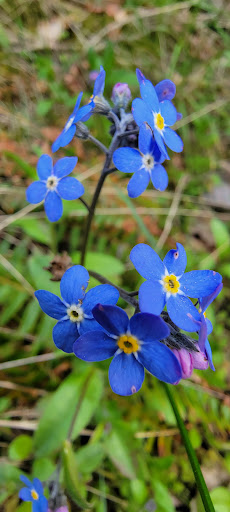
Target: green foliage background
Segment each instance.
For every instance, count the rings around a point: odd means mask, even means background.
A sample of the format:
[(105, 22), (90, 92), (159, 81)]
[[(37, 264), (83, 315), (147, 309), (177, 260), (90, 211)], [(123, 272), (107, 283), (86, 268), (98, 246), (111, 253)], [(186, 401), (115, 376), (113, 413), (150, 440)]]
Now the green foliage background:
[[(78, 263), (85, 217), (84, 207), (78, 201), (65, 203), (63, 219), (53, 227), (49, 224), (41, 207), (5, 227), (6, 217), (26, 206), (25, 189), (36, 175), (36, 161), (43, 152), (50, 152), (51, 144), (61, 130), (75, 103), (77, 94), (83, 89), (86, 102), (93, 88), (88, 75), (102, 64), (106, 71), (106, 94), (109, 99), (115, 82), (129, 82), (133, 97), (139, 95), (135, 71), (137, 66), (155, 83), (167, 77), (177, 84), (176, 108), (184, 114), (177, 128), (184, 141), (184, 153), (173, 156), (167, 164), (169, 187), (163, 194), (150, 189), (141, 197), (131, 203), (126, 194), (127, 177), (116, 174), (108, 178), (102, 194), (90, 240), (90, 250), (86, 266), (131, 291), (141, 284), (129, 261), (129, 251), (139, 240), (155, 245), (164, 229), (167, 215), (176, 191), (178, 202), (166, 242), (158, 249), (161, 256), (179, 240), (188, 252), (188, 269), (214, 268), (223, 274), (225, 289), (207, 312), (215, 328), (210, 338), (216, 371), (196, 372), (189, 381), (183, 381), (173, 390), (203, 470), (217, 512), (227, 512), (230, 508), (230, 460), (229, 423), (230, 419), (229, 306), (229, 226), (230, 214), (229, 151), (227, 144), (229, 133), (230, 6), (227, 0), (174, 2), (170, 0), (144, 1), (41, 1), (1, 0), (0, 50), (1, 68), (1, 143), (2, 156), (0, 194), (0, 329), (2, 362), (50, 353), (50, 359), (13, 368), (0, 365), (0, 450), (0, 503), (4, 511), (29, 512), (30, 505), (18, 502), (19, 476), (22, 472), (46, 481), (53, 478), (58, 456), (62, 449), (76, 404), (91, 366), (56, 351), (52, 340), (53, 320), (43, 314), (33, 296), (34, 289), (43, 288), (59, 294), (59, 284), (50, 280), (51, 275), (45, 268), (56, 253), (68, 252), (74, 263)], [(128, 399), (115, 396), (109, 388), (106, 362), (93, 365), (93, 374), (73, 435), (73, 448), (67, 447), (64, 456), (65, 475), (61, 474), (62, 481), (67, 484), (71, 510), (77, 510), (78, 494), (92, 504), (94, 512), (118, 511), (203, 512), (193, 477), (177, 428), (172, 411), (160, 383), (148, 374), (141, 392)], [(87, 200), (91, 196), (104, 159), (91, 144), (76, 140), (67, 149), (58, 151), (58, 156), (78, 154), (79, 160), (74, 174), (84, 180)], [(106, 144), (110, 141), (107, 119), (93, 117), (88, 123), (92, 133)], [(73, 482), (69, 469), (75, 467)]]

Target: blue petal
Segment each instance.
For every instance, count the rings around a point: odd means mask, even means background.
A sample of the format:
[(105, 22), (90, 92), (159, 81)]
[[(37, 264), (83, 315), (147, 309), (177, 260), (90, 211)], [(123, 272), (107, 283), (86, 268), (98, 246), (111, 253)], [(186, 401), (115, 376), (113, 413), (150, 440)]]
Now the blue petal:
[(63, 303), (61, 299), (57, 296), (50, 292), (45, 290), (39, 290), (35, 292), (35, 297), (36, 297), (43, 312), (44, 312), (49, 316), (58, 320), (62, 318), (66, 315), (66, 307)]
[(115, 393), (122, 396), (129, 396), (137, 392), (141, 387), (143, 383), (144, 379), (144, 369), (142, 365), (137, 361), (133, 354), (126, 354), (123, 352), (116, 356), (115, 356), (110, 365), (109, 370), (109, 380), (112, 391)]
[(127, 188), (128, 193), (129, 197), (134, 198), (138, 197), (139, 196), (144, 192), (148, 185), (150, 180), (150, 174), (145, 169), (141, 169), (141, 170), (135, 172), (129, 182)]
[(186, 331), (193, 332), (197, 331), (197, 323), (195, 322), (200, 322), (200, 315), (198, 311), (190, 300), (186, 296), (182, 295), (176, 294), (176, 296), (171, 295), (167, 302), (167, 310), (170, 317), (173, 322), (180, 328)]
[(88, 285), (89, 279), (89, 275), (87, 270), (83, 266), (79, 265), (75, 265), (67, 270), (64, 274), (62, 278), (60, 283), (60, 287), (61, 295), (63, 298), (69, 305), (78, 303), (78, 301), (83, 299), (85, 295), (85, 291)]
[(84, 187), (76, 178), (72, 177), (67, 177), (60, 180), (57, 187), (57, 190), (60, 195), (62, 199), (68, 200), (72, 200), (77, 199), (84, 194)]
[(27, 201), (33, 204), (36, 204), (42, 201), (45, 197), (47, 190), (46, 185), (44, 182), (38, 181), (36, 181), (30, 184), (26, 191), (26, 197)]
[(142, 158), (138, 150), (132, 148), (126, 147), (124, 148), (120, 148), (115, 151), (113, 155), (113, 160), (114, 164), (117, 168), (119, 171), (127, 173), (132, 173), (140, 169), (142, 165)]
[(143, 122), (144, 123), (146, 122), (153, 130), (154, 126), (154, 121), (153, 116), (151, 112), (148, 108), (146, 104), (142, 99), (138, 98), (136, 98), (132, 103), (132, 112), (134, 119), (138, 126), (141, 126)]
[(31, 482), (27, 477), (21, 474), (20, 476), (20, 480), (27, 486), (28, 486), (30, 490), (31, 489), (33, 488), (33, 484)]
[(54, 166), (54, 175), (58, 177), (60, 179), (66, 176), (72, 172), (77, 163), (78, 159), (77, 157), (65, 157), (60, 159), (59, 159)]
[(88, 120), (92, 112), (94, 105), (93, 101), (92, 103), (89, 104), (84, 106), (80, 109), (79, 110), (75, 117), (74, 122), (76, 123), (80, 121), (84, 122)]
[(115, 340), (113, 339), (104, 332), (100, 331), (91, 331), (80, 336), (74, 344), (73, 349), (74, 353), (78, 358), (89, 362), (102, 361), (108, 359), (114, 355), (118, 348)]
[(61, 320), (54, 326), (53, 331), (53, 340), (56, 346), (64, 352), (68, 353), (72, 353), (73, 351), (73, 345), (76, 340), (79, 336), (79, 330), (78, 332), (77, 322), (73, 322), (68, 319), (64, 320)]
[(178, 112), (177, 113), (177, 121), (181, 120), (183, 118), (183, 114)]
[[(155, 140), (153, 146), (153, 150), (152, 152), (154, 157), (154, 161), (157, 163), (161, 164), (166, 158), (165, 154), (162, 153), (159, 148)], [(167, 153), (166, 150), (165, 146), (164, 149), (165, 153)]]
[(76, 115), (77, 112), (79, 108), (83, 94), (83, 92), (80, 92), (76, 101), (76, 102), (72, 115)]
[(163, 262), (169, 273), (169, 274), (173, 274), (179, 277), (180, 276), (184, 273), (187, 263), (187, 259), (186, 252), (182, 244), (178, 243), (176, 245), (177, 249), (175, 250), (170, 250), (166, 255), (163, 261)]
[[(156, 142), (157, 145), (160, 151), (163, 155), (165, 159), (169, 159), (166, 148), (165, 147), (163, 138), (163, 134), (159, 133), (159, 132), (154, 126), (154, 135)], [(164, 131), (165, 133), (165, 130)]]
[(176, 91), (176, 87), (174, 83), (170, 80), (168, 79), (167, 79), (160, 81), (155, 87), (155, 88), (159, 101), (161, 102), (165, 100), (171, 100), (174, 98)]
[(161, 108), (161, 114), (164, 119), (166, 125), (170, 126), (174, 124), (176, 122), (177, 118), (177, 113), (176, 109), (172, 103), (171, 101), (165, 100), (167, 101), (163, 101), (160, 106)]
[(146, 79), (143, 73), (137, 68), (136, 71), (136, 75), (139, 83), (140, 85), (143, 81), (147, 80)]
[(43, 487), (41, 482), (38, 478), (34, 478), (33, 481), (33, 486), (36, 491), (37, 492), (39, 496), (43, 495)]
[(220, 283), (217, 287), (215, 291), (209, 295), (205, 297), (199, 299), (199, 301), (201, 308), (203, 312), (206, 311), (207, 308), (219, 294), (221, 291), (223, 287), (223, 283)]
[(136, 313), (130, 320), (130, 330), (131, 334), (135, 336), (143, 342), (148, 342), (159, 341), (163, 339), (169, 337), (170, 331), (166, 323), (158, 316), (152, 314), (146, 313)]
[(198, 341), (199, 347), (202, 352), (204, 352), (206, 340), (207, 338), (207, 324), (202, 314), (201, 318), (199, 334), (199, 339)]
[(52, 159), (49, 155), (45, 154), (39, 158), (39, 159), (37, 163), (37, 173), (40, 180), (45, 180), (45, 182), (52, 173), (53, 166)]
[(45, 496), (41, 496), (40, 501), (39, 499), (39, 503), (40, 507), (39, 512), (48, 512), (48, 501), (46, 497)]
[(59, 195), (54, 191), (49, 191), (45, 199), (45, 203), (44, 205), (46, 214), (50, 222), (54, 222), (58, 221), (61, 217), (63, 212), (63, 208), (62, 201)]
[(151, 313), (155, 315), (160, 315), (165, 305), (166, 301), (166, 295), (163, 288), (162, 284), (157, 281), (149, 280), (141, 284), (139, 291), (139, 304), (141, 312)]
[(141, 346), (141, 350), (138, 352), (138, 359), (149, 372), (160, 380), (172, 384), (180, 380), (182, 376), (182, 372), (180, 364), (178, 360), (171, 350), (166, 346), (158, 341), (146, 343)]
[(180, 281), (181, 285), (181, 289), (184, 293), (190, 297), (194, 298), (205, 297), (215, 291), (222, 278), (220, 274), (216, 272), (209, 270), (195, 270), (187, 273), (183, 275)]
[(167, 173), (165, 169), (162, 165), (158, 164), (157, 163), (151, 171), (151, 180), (153, 185), (156, 189), (160, 191), (164, 191), (167, 188), (168, 184), (168, 177)]
[(173, 151), (178, 153), (182, 151), (183, 149), (183, 142), (182, 140), (175, 131), (168, 127), (167, 126), (164, 130), (164, 139), (167, 146)]
[(154, 141), (151, 128), (148, 125), (144, 124), (140, 126), (139, 135), (139, 149), (143, 155), (148, 154), (152, 154), (154, 149)]
[(76, 125), (74, 124), (72, 124), (69, 129), (66, 130), (64, 127), (64, 129), (57, 138), (52, 145), (52, 152), (56, 152), (60, 147), (64, 147), (70, 143), (74, 137), (76, 130)]
[(118, 336), (127, 332), (129, 324), (129, 319), (127, 315), (124, 310), (119, 307), (111, 305), (107, 305), (103, 306), (102, 304), (97, 304), (93, 309), (93, 313), (94, 317), (101, 326), (107, 331), (111, 334)]
[(206, 318), (207, 331), (207, 335), (211, 334), (213, 330), (213, 328), (212, 324), (210, 320)]
[(90, 331), (104, 331), (103, 327), (92, 317), (93, 318), (84, 318), (79, 324), (78, 330), (79, 330), (80, 335), (82, 335)]
[(135, 246), (131, 251), (130, 256), (131, 261), (139, 274), (146, 279), (161, 279), (165, 272), (165, 267), (157, 253), (149, 246), (146, 244), (140, 243)]
[(208, 340), (209, 339), (206, 339), (205, 348), (206, 353), (208, 358), (210, 368), (214, 371), (215, 371), (215, 368), (213, 364), (212, 356), (212, 352), (210, 344)]
[(103, 66), (100, 66), (100, 72), (95, 81), (93, 92), (93, 96), (98, 96), (103, 95), (105, 83), (105, 78), (106, 74), (104, 69)]
[[(117, 303), (119, 296), (118, 290), (114, 287), (108, 284), (101, 284), (89, 290), (86, 295), (83, 302), (83, 306), (84, 312), (88, 315), (92, 315), (92, 309), (99, 303), (107, 305), (114, 305)], [(93, 314), (92, 317), (93, 319)]]
[(153, 85), (149, 80), (144, 80), (146, 81), (141, 82), (140, 87), (141, 96), (144, 101), (149, 108), (154, 112), (160, 112), (160, 106), (158, 98), (155, 89)]
[(32, 501), (31, 490), (26, 487), (24, 488), (22, 488), (19, 492), (19, 498), (24, 501)]

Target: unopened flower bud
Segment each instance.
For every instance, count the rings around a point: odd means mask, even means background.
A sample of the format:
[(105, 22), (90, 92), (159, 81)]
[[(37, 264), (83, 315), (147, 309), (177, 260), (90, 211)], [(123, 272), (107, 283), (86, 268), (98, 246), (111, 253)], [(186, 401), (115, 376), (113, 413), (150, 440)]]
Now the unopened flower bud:
[(111, 107), (107, 101), (103, 96), (97, 96), (93, 97), (94, 106), (93, 113), (101, 114), (102, 115), (106, 115), (110, 112), (111, 108)]
[(88, 138), (89, 130), (87, 126), (83, 123), (82, 122), (78, 122), (77, 124), (76, 137), (79, 138), (87, 140), (86, 139)]
[(131, 99), (131, 92), (129, 87), (127, 83), (118, 83), (114, 85), (111, 98), (115, 106), (116, 107), (125, 109)]
[(208, 368), (209, 364), (208, 358), (206, 354), (200, 350), (197, 352), (195, 352), (190, 355), (192, 355), (193, 365), (194, 369), (205, 370)]
[(48, 512), (69, 512), (68, 507), (66, 506), (62, 506), (60, 507), (59, 507), (52, 511), (49, 507)]
[[(193, 358), (192, 354), (185, 349), (181, 348), (183, 349), (177, 350), (174, 349), (172, 350), (175, 355), (180, 363), (182, 370), (182, 378), (185, 379), (189, 378), (191, 376), (193, 369)], [(196, 354), (196, 352), (193, 353)]]

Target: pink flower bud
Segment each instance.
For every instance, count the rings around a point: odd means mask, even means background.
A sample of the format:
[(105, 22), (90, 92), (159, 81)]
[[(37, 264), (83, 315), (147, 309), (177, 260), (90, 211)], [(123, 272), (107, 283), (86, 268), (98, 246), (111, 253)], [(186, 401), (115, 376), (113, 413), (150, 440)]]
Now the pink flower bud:
[(69, 512), (68, 509), (68, 507), (66, 506), (63, 506), (59, 507), (53, 511), (50, 509), (48, 509), (48, 512)]
[(185, 379), (190, 377), (192, 373), (193, 369), (193, 358), (190, 352), (189, 352), (183, 348), (179, 350), (174, 349), (172, 350), (175, 355), (180, 363), (182, 370), (182, 378)]
[(119, 108), (126, 108), (128, 104), (131, 99), (131, 92), (127, 83), (118, 83), (114, 85), (111, 98), (115, 106)]
[[(206, 354), (200, 350), (198, 351), (200, 352), (194, 352), (190, 355), (192, 355), (193, 365), (194, 369), (204, 370), (208, 368), (209, 364), (209, 362)], [(197, 348), (199, 348), (198, 346)]]

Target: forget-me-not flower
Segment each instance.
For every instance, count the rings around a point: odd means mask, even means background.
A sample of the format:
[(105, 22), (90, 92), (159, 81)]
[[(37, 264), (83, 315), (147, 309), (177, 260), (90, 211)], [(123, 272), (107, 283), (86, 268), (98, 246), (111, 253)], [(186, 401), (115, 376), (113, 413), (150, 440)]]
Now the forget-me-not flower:
[(19, 498), (24, 501), (32, 502), (32, 512), (48, 512), (48, 502), (47, 498), (43, 494), (43, 486), (38, 478), (34, 478), (32, 483), (28, 478), (23, 475), (19, 475), (21, 480), (27, 487), (22, 488), (19, 492)]
[(176, 357), (169, 348), (159, 341), (168, 336), (170, 332), (168, 327), (164, 321), (159, 317), (146, 313), (137, 313), (129, 320), (125, 311), (116, 306), (103, 306), (99, 304), (92, 309), (94, 317), (104, 330), (102, 331), (95, 330), (84, 334), (74, 343), (73, 349), (76, 356), (85, 361), (101, 361), (114, 357), (109, 368), (109, 381), (112, 389), (117, 395), (127, 396), (137, 392), (142, 386), (144, 379), (144, 368), (157, 378), (165, 382), (173, 383), (181, 379), (181, 367)]
[(69, 200), (77, 199), (84, 194), (84, 187), (75, 177), (65, 177), (72, 172), (77, 163), (78, 159), (77, 157), (65, 157), (57, 161), (53, 167), (52, 159), (49, 155), (45, 154), (39, 158), (37, 165), (37, 172), (39, 180), (34, 182), (27, 188), (26, 193), (27, 201), (33, 204), (36, 204), (44, 200), (45, 211), (49, 221), (53, 222), (57, 221), (61, 218), (63, 211), (62, 199)]
[(104, 69), (102, 65), (100, 67), (100, 72), (97, 77), (94, 84), (93, 94), (91, 98), (91, 101), (97, 100), (97, 98), (99, 98), (103, 96), (105, 84), (105, 78), (106, 74)]
[(165, 154), (167, 159), (167, 154), (164, 143), (172, 150), (176, 152), (181, 152), (183, 149), (183, 143), (181, 139), (177, 134), (177, 133), (170, 128), (177, 120), (177, 113), (176, 109), (170, 100), (159, 101), (157, 93), (153, 85), (150, 81), (145, 79), (143, 74), (143, 80), (140, 80), (140, 90), (142, 98), (143, 99), (137, 98), (132, 102), (132, 111), (134, 119), (139, 127), (146, 122), (152, 129), (157, 144), (160, 150)]
[(34, 293), (42, 310), (49, 316), (58, 320), (57, 324), (53, 327), (53, 339), (56, 346), (65, 352), (70, 353), (73, 351), (73, 344), (79, 335), (91, 330), (100, 329), (92, 313), (93, 307), (100, 302), (104, 304), (116, 304), (119, 297), (119, 293), (116, 288), (108, 284), (99, 285), (91, 289), (86, 294), (86, 290), (89, 280), (89, 273), (82, 265), (77, 265), (68, 269), (63, 276), (60, 283), (61, 298), (46, 290), (39, 290)]
[(52, 146), (52, 151), (55, 152), (61, 147), (64, 147), (69, 144), (72, 140), (76, 132), (77, 128), (77, 122), (82, 121), (82, 122), (87, 121), (90, 116), (94, 105), (93, 101), (79, 109), (80, 104), (83, 93), (82, 91), (78, 97), (73, 111), (69, 117), (62, 132), (61, 133), (54, 142)]
[(127, 186), (128, 194), (131, 198), (139, 197), (149, 184), (150, 178), (155, 188), (161, 191), (165, 190), (168, 184), (168, 176), (166, 170), (161, 164), (165, 159), (165, 157), (160, 151), (152, 136), (152, 131), (147, 125), (143, 124), (140, 128), (139, 135), (139, 150), (127, 147), (117, 149), (113, 155), (113, 161), (115, 165), (121, 172), (130, 173), (134, 173)]
[(135, 246), (131, 251), (130, 258), (134, 266), (141, 276), (148, 280), (140, 285), (139, 294), (139, 300), (140, 310), (158, 315), (161, 313), (166, 303), (169, 316), (176, 325), (182, 329), (192, 332), (197, 331), (196, 321), (200, 322), (200, 314), (189, 298), (204, 297), (214, 292), (222, 280), (221, 275), (216, 272), (208, 270), (200, 270), (184, 273), (187, 262), (187, 258), (185, 250), (181, 244), (177, 242), (177, 249), (169, 251), (162, 262), (159, 256), (150, 246), (141, 243)]

